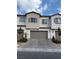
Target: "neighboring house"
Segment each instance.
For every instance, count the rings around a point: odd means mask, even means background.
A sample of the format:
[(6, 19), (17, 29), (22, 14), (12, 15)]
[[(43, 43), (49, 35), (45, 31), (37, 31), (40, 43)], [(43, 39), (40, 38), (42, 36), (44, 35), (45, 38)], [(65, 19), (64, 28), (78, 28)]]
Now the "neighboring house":
[[(60, 37), (58, 33), (58, 29), (61, 29), (61, 15), (59, 14), (55, 14), (51, 16), (42, 16), (38, 13), (34, 12), (30, 12), (24, 15), (17, 15), (17, 30), (23, 30), (21, 32), (23, 33), (21, 34), (17, 33), (18, 38), (17, 36), (18, 40), (21, 38), (23, 37), (21, 36), (26, 37), (27, 37), (27, 39), (52, 39), (53, 36), (58, 39), (60, 38), (58, 37)], [(18, 32), (19, 31), (17, 31), (17, 32)], [(26, 33), (26, 36), (25, 35)]]

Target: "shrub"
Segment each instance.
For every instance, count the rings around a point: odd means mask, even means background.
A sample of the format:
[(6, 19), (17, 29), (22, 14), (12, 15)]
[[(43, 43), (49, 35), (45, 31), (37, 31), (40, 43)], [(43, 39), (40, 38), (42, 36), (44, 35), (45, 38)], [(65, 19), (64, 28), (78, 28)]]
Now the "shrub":
[(57, 44), (57, 43), (61, 43), (61, 41), (54, 38), (54, 37), (53, 35), (52, 42), (53, 42)]
[(18, 42), (27, 42), (27, 39), (25, 38), (21, 38), (23, 39), (18, 40)]

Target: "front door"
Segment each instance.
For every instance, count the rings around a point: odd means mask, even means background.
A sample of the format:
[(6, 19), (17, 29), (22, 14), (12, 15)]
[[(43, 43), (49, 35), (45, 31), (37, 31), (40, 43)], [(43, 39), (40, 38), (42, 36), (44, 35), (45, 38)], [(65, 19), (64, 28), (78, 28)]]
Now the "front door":
[(58, 31), (55, 31), (56, 38), (57, 40), (61, 40), (61, 36), (60, 36)]

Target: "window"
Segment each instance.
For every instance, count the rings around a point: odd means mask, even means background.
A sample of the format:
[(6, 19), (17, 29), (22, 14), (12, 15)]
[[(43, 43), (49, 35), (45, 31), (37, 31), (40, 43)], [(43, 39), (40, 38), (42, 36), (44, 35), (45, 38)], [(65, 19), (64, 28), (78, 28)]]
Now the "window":
[(48, 19), (43, 19), (42, 22), (42, 24), (47, 24), (48, 23)]
[(61, 18), (55, 18), (54, 21), (56, 24), (61, 24)]
[(20, 22), (25, 22), (25, 20), (26, 20), (24, 16), (21, 16), (20, 18)]
[(32, 23), (37, 23), (37, 18), (29, 18), (28, 21)]

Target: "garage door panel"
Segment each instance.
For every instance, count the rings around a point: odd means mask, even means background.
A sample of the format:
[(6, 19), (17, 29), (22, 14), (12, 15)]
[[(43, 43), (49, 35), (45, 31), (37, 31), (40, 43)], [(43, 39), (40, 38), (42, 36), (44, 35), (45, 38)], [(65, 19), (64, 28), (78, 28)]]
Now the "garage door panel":
[(31, 39), (47, 39), (47, 31), (31, 31)]

